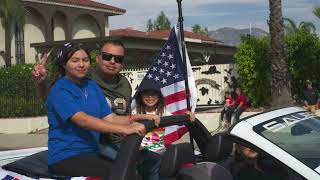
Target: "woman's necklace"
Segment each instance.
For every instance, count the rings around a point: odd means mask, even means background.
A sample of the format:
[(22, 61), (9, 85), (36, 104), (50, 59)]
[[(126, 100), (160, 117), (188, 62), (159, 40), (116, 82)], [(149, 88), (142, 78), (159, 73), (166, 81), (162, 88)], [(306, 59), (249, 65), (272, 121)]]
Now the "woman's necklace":
[(87, 88), (86, 90), (85, 86), (83, 90), (85, 98), (87, 99), (88, 95)]

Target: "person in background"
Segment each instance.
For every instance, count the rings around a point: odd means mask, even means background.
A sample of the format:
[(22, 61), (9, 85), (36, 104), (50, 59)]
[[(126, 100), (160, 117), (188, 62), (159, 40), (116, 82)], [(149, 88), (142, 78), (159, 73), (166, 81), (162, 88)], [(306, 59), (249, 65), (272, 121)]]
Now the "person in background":
[[(99, 133), (105, 133), (107, 132), (118, 133), (126, 135), (136, 133), (140, 135), (144, 135), (145, 131), (144, 125), (133, 121), (138, 119), (133, 119), (129, 116), (114, 116), (101, 90), (95, 82), (86, 77), (90, 67), (90, 60), (88, 52), (78, 44), (67, 43), (61, 49), (54, 62), (56, 68), (54, 81), (49, 89), (45, 102), (48, 114), (49, 131), (48, 134), (48, 167), (50, 172), (68, 176), (82, 176), (99, 177), (107, 180), (108, 170), (111, 164), (105, 159), (98, 156), (98, 152)], [(156, 115), (141, 115), (140, 118), (159, 122), (160, 118)], [(40, 60), (36, 58), (37, 64)]]
[[(225, 93), (225, 100), (223, 102), (224, 105), (220, 115), (220, 122), (222, 123), (221, 127), (224, 128), (226, 128), (230, 126), (231, 122), (232, 115), (234, 111), (234, 107), (235, 103), (230, 94), (227, 90)], [(224, 121), (224, 116), (226, 113), (226, 121)]]
[(240, 116), (247, 107), (247, 98), (242, 91), (240, 87), (237, 87), (236, 90), (235, 107), (235, 116), (236, 122), (239, 122), (240, 118)]
[(313, 113), (315, 113), (318, 108), (318, 104), (320, 103), (319, 94), (318, 90), (315, 88), (313, 88), (312, 83), (310, 80), (307, 80), (306, 83), (306, 88), (303, 93), (304, 97), (304, 108), (309, 111)]

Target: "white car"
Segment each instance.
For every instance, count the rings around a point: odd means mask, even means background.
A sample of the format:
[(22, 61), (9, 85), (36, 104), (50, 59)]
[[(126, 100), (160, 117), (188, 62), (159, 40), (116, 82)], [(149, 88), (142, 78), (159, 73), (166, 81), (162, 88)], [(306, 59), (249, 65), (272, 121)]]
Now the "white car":
[[(191, 145), (187, 143), (178, 144), (167, 150), (163, 160), (160, 173), (161, 179), (194, 180), (231, 180), (238, 177), (232, 171), (232, 167), (237, 161), (233, 152), (234, 143), (245, 146), (259, 153), (260, 160), (266, 162), (271, 162), (272, 168), (279, 172), (279, 177), (273, 175), (271, 180), (296, 180), (301, 179), (320, 180), (320, 117), (310, 113), (299, 107), (290, 107), (267, 112), (260, 113), (243, 119), (234, 125), (226, 132), (211, 135), (201, 122), (197, 121), (193, 123), (186, 122), (186, 116), (177, 117), (179, 116), (163, 117), (161, 122), (165, 125), (171, 125), (173, 119), (178, 119), (172, 124), (186, 124), (194, 139), (201, 153), (200, 157), (194, 155)], [(111, 176), (115, 179), (131, 180), (138, 179), (133, 174), (135, 161), (142, 138), (136, 135), (132, 135), (126, 138), (126, 142), (122, 145), (118, 156), (112, 167), (113, 169)], [(0, 169), (0, 177), (3, 178), (8, 175), (14, 176), (31, 174), (34, 179), (43, 177), (51, 179), (62, 179), (57, 175), (48, 174), (46, 162), (46, 151), (41, 152), (18, 161), (4, 169)], [(9, 157), (13, 157), (12, 153), (10, 156), (4, 155), (1, 158)], [(26, 175), (22, 178), (18, 179), (27, 179)], [(26, 153), (16, 154), (21, 156)], [(195, 156), (198, 161), (193, 161)], [(131, 148), (131, 152), (126, 150)]]
[(289, 171), (293, 170), (287, 179), (303, 179), (320, 180), (320, 117), (310, 113), (299, 107), (289, 107), (263, 113), (246, 118), (232, 127), (226, 135), (233, 139), (239, 143), (243, 143), (247, 146), (259, 151), (263, 152), (269, 155), (269, 158), (276, 160), (280, 162), (287, 167)]

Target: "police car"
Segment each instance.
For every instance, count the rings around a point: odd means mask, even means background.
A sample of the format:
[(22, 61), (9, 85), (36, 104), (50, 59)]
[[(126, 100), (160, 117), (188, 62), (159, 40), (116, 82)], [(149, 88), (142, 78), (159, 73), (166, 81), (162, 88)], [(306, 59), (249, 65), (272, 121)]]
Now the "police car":
[(235, 142), (246, 145), (260, 153), (264, 154), (265, 157), (272, 159), (282, 164), (282, 167), (284, 171), (288, 172), (288, 179), (309, 179), (320, 180), (320, 117), (310, 113), (299, 107), (289, 107), (263, 113), (246, 118), (232, 127), (227, 133), (226, 138), (232, 139)]
[[(320, 180), (320, 118), (298, 107), (289, 107), (259, 114), (245, 118), (231, 127), (227, 132), (220, 133), (212, 135), (199, 120), (193, 123), (188, 123), (185, 116), (181, 116), (163, 117), (161, 122), (163, 126), (175, 124), (185, 124), (189, 129), (201, 153), (200, 157), (195, 156), (192, 148), (189, 143), (185, 143), (174, 145), (166, 151), (162, 164), (160, 174), (161, 179), (196, 180), (208, 180), (212, 179), (221, 180), (231, 180), (235, 177), (232, 173), (232, 166), (236, 160), (234, 157), (234, 143), (248, 147), (259, 153), (261, 159), (273, 162), (271, 166), (283, 175), (281, 179), (286, 180), (308, 179), (315, 180)], [(65, 177), (48, 173), (46, 161), (46, 151), (43, 151), (3, 166), (0, 170), (1, 178), (12, 177), (21, 177), (17, 179), (40, 179), (44, 178), (51, 179), (65, 179)], [(135, 161), (142, 138), (137, 135), (129, 135), (125, 140), (121, 147), (119, 155), (113, 164), (110, 179), (128, 180), (140, 179), (136, 176), (134, 167)], [(146, 129), (151, 129), (155, 125), (148, 124)]]

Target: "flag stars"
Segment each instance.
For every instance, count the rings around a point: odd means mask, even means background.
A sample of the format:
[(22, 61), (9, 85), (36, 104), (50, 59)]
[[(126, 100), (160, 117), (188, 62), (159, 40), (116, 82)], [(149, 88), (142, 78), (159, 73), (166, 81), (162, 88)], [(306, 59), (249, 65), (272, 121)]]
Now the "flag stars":
[(164, 71), (161, 67), (159, 71), (161, 75), (163, 72), (164, 74)]
[(157, 76), (153, 79), (156, 81), (159, 81), (160, 80), (159, 76)]
[(162, 63), (162, 60), (158, 59), (157, 62), (158, 65)]
[(148, 74), (147, 78), (148, 76), (148, 79), (152, 79), (153, 77), (153, 75), (152, 74)]
[(172, 69), (176, 68), (176, 66), (177, 65), (173, 64), (171, 66)]
[(155, 65), (152, 69), (152, 71), (157, 71), (157, 67), (156, 69)]
[(164, 65), (166, 68), (169, 64), (169, 63), (165, 61)]
[(161, 55), (162, 58), (166, 56), (165, 52), (164, 54), (163, 52)]
[(168, 50), (170, 50), (171, 48), (168, 44), (166, 48)]
[(175, 74), (174, 77), (176, 79), (180, 78), (179, 77), (179, 74)]
[(164, 78), (160, 81), (164, 84), (167, 83), (167, 79)]
[(171, 54), (168, 55), (169, 60), (173, 59), (173, 55)]
[(169, 71), (167, 72), (166, 73), (167, 77), (171, 76), (171, 72)]

